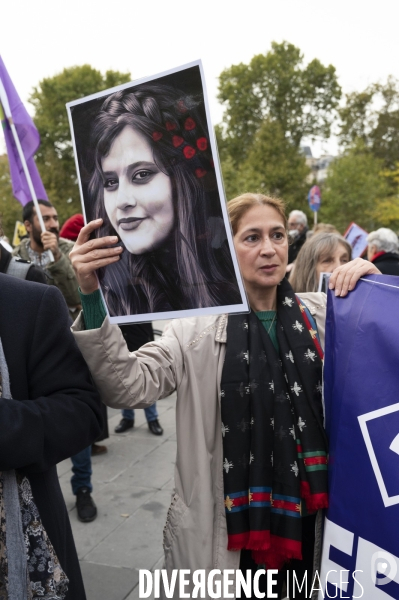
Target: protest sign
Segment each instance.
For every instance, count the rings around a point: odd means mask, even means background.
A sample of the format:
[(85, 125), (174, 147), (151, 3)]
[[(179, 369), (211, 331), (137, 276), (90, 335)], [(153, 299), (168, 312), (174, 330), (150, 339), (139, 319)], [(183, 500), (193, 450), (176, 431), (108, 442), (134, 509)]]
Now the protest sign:
[(248, 306), (235, 254), (223, 190), (221, 175), (209, 111), (201, 62), (197, 61), (160, 74), (116, 87), (67, 104), (85, 221), (101, 217), (104, 225), (96, 232), (97, 237), (116, 234), (123, 249), (120, 261), (99, 271), (99, 281), (111, 321), (119, 323), (138, 322), (169, 318), (248, 311)]
[(14, 233), (12, 241), (12, 245), (15, 247), (19, 245), (21, 243), (22, 239), (28, 235), (25, 227), (24, 223), (18, 220), (17, 220), (15, 224)]
[(324, 531), (322, 566), (320, 577), (323, 587), (318, 599), (331, 597), (370, 600), (380, 600), (399, 597), (399, 541), (396, 525), (399, 519), (399, 404), (398, 400), (399, 378), (399, 322), (396, 316), (399, 310), (398, 277), (374, 275), (361, 280), (347, 298), (336, 298), (330, 291), (328, 296), (324, 381), (326, 425), (330, 446), (329, 473), (329, 505)]
[(330, 271), (329, 273), (325, 272), (321, 272), (319, 276), (319, 280), (318, 287), (317, 291), (320, 292), (327, 293), (328, 289), (329, 281), (331, 275)]
[(315, 212), (319, 211), (321, 204), (321, 195), (320, 188), (317, 186), (313, 186), (310, 190), (308, 194), (308, 202), (310, 209), (314, 212)]
[(367, 242), (368, 232), (356, 224), (357, 223), (352, 222), (349, 226), (344, 234), (345, 238), (352, 248), (352, 259), (359, 257), (363, 254), (366, 249), (368, 244)]

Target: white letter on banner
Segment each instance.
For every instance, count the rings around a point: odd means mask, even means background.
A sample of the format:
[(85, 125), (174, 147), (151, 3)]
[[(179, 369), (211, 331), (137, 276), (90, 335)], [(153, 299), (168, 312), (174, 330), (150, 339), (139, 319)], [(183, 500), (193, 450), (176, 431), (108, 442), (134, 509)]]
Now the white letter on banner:
[[(339, 565), (330, 560), (329, 556), (330, 552), (330, 545), (344, 553), (352, 557), (354, 537), (353, 533), (343, 528), (326, 518), (325, 523), (321, 566), (320, 579), (324, 588), (319, 593), (319, 600), (328, 596), (324, 593), (327, 588), (327, 582), (337, 587), (337, 596), (340, 583), (338, 572), (341, 569)], [(347, 585), (343, 591), (347, 592)]]
[(168, 579), (167, 570), (164, 569), (161, 571), (162, 575), (162, 579), (166, 598), (173, 598), (176, 583), (177, 577), (177, 570), (175, 569), (172, 570), (171, 580), (169, 585)]
[(274, 577), (274, 575), (278, 575), (278, 570), (276, 569), (268, 569), (267, 572), (267, 598), (278, 598), (278, 593), (273, 592), (272, 588), (276, 585), (277, 585), (277, 581)]
[[(152, 592), (153, 582), (152, 574), (150, 570), (140, 569), (139, 572), (139, 598), (149, 598)], [(147, 583), (147, 589), (145, 589), (145, 583)], [(146, 577), (146, 582), (144, 581)]]
[(184, 588), (191, 583), (188, 579), (185, 579), (185, 575), (190, 575), (190, 570), (186, 569), (180, 569), (179, 572), (179, 598), (190, 598), (190, 593), (185, 592)]
[[(385, 600), (393, 596), (384, 591), (384, 585), (393, 580), (399, 585), (399, 576), (398, 572), (399, 558), (393, 555), (372, 543), (359, 537), (356, 566), (356, 571), (360, 573), (355, 580), (353, 597), (362, 598), (362, 600)], [(377, 573), (383, 574), (385, 577), (377, 577)], [(364, 588), (364, 592), (362, 596), (360, 590)]]
[(194, 598), (198, 598), (198, 593), (200, 590), (200, 598), (205, 598), (206, 588), (206, 580), (205, 569), (200, 569), (202, 570), (197, 570), (193, 571), (193, 574), (192, 578), (194, 586), (191, 597)]
[(244, 573), (238, 569), (236, 572), (236, 598), (241, 598), (241, 591), (244, 591), (244, 598), (250, 598), (252, 595), (252, 574), (251, 570), (246, 570), (246, 578), (244, 578)]
[[(221, 582), (220, 580), (215, 582), (215, 585), (214, 582), (214, 577), (217, 575), (221, 576), (221, 571), (218, 569), (214, 569), (209, 572), (208, 579), (208, 583), (207, 587), (208, 591), (208, 595), (212, 598), (221, 598)], [(214, 583), (214, 588), (213, 586)]]
[(256, 598), (265, 598), (265, 594), (260, 592), (259, 587), (259, 579), (261, 575), (265, 575), (265, 570), (263, 569), (257, 569), (254, 576), (253, 581), (253, 588), (254, 594)]
[(235, 571), (232, 569), (225, 569), (223, 572), (223, 598), (230, 598), (234, 600), (235, 596), (234, 592), (230, 592), (229, 589), (233, 584), (234, 586), (234, 579), (229, 579), (229, 576), (234, 575)]

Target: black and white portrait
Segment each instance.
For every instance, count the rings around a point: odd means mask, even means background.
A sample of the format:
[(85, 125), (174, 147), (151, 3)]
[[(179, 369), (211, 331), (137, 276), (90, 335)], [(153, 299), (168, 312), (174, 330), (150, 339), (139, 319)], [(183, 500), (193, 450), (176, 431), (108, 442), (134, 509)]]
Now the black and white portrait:
[(135, 83), (127, 84), (69, 103), (68, 108), (84, 213), (86, 222), (102, 217), (103, 223), (96, 236), (117, 235), (123, 248), (121, 260), (99, 271), (99, 279), (102, 292), (111, 320), (118, 323), (226, 312), (239, 312), (248, 310), (233, 245), (225, 204), (219, 166), (204, 88), (201, 63), (197, 62)]

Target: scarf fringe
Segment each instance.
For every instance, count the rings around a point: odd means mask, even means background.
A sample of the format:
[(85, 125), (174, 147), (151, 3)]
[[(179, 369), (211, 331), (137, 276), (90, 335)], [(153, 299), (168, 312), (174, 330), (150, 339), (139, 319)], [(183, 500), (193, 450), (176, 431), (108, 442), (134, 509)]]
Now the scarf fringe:
[(306, 507), (308, 511), (314, 512), (320, 509), (328, 508), (328, 493), (311, 494), (309, 483), (306, 481), (301, 481), (300, 487), (301, 497), (306, 501)]
[(269, 530), (263, 531), (254, 531), (228, 536), (228, 550), (233, 551), (239, 551), (244, 549), (252, 551), (252, 557), (257, 564), (264, 564), (266, 569), (276, 569), (280, 570), (286, 562), (292, 559), (302, 560), (302, 542), (273, 535), (270, 535)]

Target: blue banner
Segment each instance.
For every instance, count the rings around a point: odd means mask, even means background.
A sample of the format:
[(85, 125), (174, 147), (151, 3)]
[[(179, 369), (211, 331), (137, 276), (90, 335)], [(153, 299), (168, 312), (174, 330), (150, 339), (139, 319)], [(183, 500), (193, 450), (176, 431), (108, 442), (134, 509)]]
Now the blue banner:
[(329, 484), (330, 503), (324, 528), (323, 555), (320, 582), (323, 591), (319, 593), (319, 598), (343, 598), (373, 600), (399, 599), (399, 281), (398, 277), (373, 275), (366, 278), (345, 298), (336, 298), (330, 291), (328, 296), (324, 381), (326, 427), (330, 442)]

